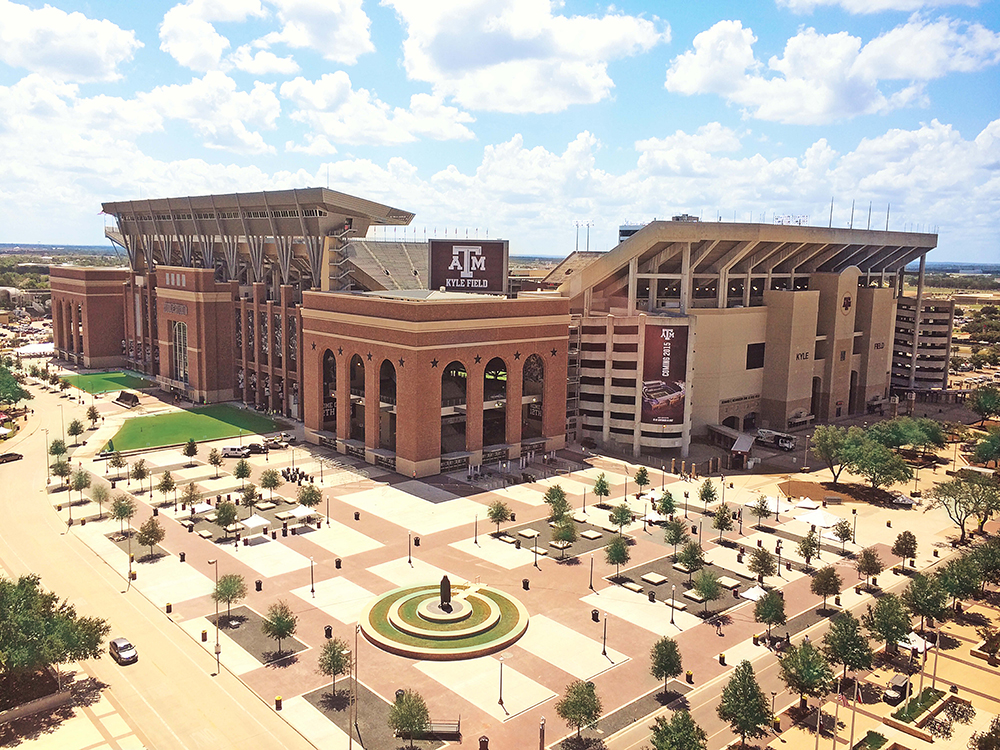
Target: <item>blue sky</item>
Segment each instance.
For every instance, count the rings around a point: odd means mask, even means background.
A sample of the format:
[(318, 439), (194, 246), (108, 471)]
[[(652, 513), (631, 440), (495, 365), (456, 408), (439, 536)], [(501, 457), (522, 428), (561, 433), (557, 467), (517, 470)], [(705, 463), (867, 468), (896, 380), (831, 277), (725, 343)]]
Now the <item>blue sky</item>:
[(514, 255), (563, 255), (574, 248), (578, 224), (591, 223), (591, 249), (605, 250), (615, 245), (618, 224), (689, 212), (706, 220), (773, 221), (775, 216), (809, 216), (809, 223), (827, 225), (832, 197), (834, 224), (858, 226), (885, 227), (887, 203), (890, 229), (939, 230), (939, 247), (931, 260), (1000, 261), (1000, 13), (995, 3), (970, 0), (786, 0), (704, 3), (627, 0), (611, 5), (579, 0), (193, 0), (177, 3), (0, 0), (0, 242), (103, 243), (101, 200), (327, 185), (417, 213), (407, 236), (463, 234), (508, 238)]

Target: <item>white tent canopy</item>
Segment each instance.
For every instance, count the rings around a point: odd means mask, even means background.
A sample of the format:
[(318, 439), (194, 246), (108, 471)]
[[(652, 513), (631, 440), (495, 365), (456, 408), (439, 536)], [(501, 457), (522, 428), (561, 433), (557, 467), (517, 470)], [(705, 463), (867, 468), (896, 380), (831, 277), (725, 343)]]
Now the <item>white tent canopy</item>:
[(740, 596), (751, 601), (757, 601), (767, 594), (766, 590), (759, 586), (755, 586), (741, 593)]
[[(791, 504), (784, 500), (774, 497), (766, 496), (768, 510), (769, 509), (772, 514), (779, 513), (784, 513), (791, 509)], [(755, 497), (743, 504), (747, 507), (756, 506), (759, 501), (759, 497)]]
[(313, 510), (300, 505), (298, 505), (288, 511), (295, 519), (302, 519), (314, 515), (316, 511)]
[(802, 497), (796, 505), (795, 507), (801, 509), (814, 510), (820, 508), (820, 504), (810, 498), (806, 497)]
[(251, 530), (270, 525), (270, 521), (263, 517), (257, 514), (254, 514), (241, 522), (244, 527)]
[(191, 506), (190, 510), (192, 514), (198, 514), (210, 512), (213, 508), (213, 506), (205, 502), (201, 502)]
[(820, 528), (829, 528), (833, 526), (841, 520), (841, 518), (822, 509), (818, 509), (799, 516), (796, 520), (807, 524), (814, 525)]
[(901, 640), (897, 643), (900, 647), (909, 650), (916, 649), (918, 653), (923, 653), (931, 647), (930, 643), (918, 635), (914, 632), (910, 632), (907, 638)]

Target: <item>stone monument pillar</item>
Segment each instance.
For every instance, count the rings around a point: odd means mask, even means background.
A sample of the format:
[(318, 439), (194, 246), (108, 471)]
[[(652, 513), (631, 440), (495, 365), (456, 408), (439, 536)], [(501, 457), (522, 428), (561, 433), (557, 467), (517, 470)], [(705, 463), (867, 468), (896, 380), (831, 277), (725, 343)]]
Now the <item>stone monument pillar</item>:
[(448, 612), (452, 611), (451, 600), (451, 586), (450, 581), (447, 575), (444, 575), (440, 584), (440, 607), (443, 611)]

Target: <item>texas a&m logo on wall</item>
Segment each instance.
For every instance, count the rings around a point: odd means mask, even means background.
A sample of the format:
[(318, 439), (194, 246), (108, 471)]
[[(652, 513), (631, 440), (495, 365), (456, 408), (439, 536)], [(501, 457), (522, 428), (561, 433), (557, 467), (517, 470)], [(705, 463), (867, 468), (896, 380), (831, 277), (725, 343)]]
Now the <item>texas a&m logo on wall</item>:
[(850, 293), (846, 293), (843, 297), (841, 305), (841, 309), (842, 313), (846, 315), (849, 314), (852, 307), (853, 301), (852, 295)]
[(436, 290), (505, 294), (506, 284), (508, 266), (508, 242), (504, 240), (449, 240), (431, 239), (429, 243), (429, 289)]

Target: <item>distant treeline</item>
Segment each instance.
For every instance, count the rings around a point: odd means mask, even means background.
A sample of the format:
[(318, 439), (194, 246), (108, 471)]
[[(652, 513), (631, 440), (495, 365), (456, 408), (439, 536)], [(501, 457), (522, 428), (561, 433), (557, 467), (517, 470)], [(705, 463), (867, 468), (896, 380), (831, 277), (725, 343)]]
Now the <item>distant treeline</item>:
[(1000, 282), (994, 277), (987, 275), (960, 275), (938, 274), (925, 274), (925, 286), (954, 289), (967, 289), (988, 291), (995, 290), (1000, 290)]

